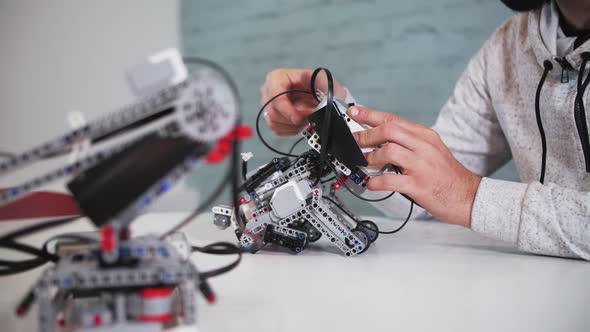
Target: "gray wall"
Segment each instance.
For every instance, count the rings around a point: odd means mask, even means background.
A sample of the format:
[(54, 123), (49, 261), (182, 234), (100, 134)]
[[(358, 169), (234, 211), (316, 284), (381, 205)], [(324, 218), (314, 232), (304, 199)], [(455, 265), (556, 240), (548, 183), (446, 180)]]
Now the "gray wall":
[[(246, 122), (252, 125), (259, 107), (259, 87), (263, 83), (266, 72), (279, 67), (326, 67), (351, 90), (358, 102), (376, 109), (393, 112), (425, 125), (432, 125), (440, 108), (451, 93), (456, 81), (469, 59), (489, 36), (511, 13), (498, 1), (472, 0), (424, 0), (402, 1), (380, 0), (245, 0), (241, 1), (219, 0), (194, 1), (186, 0), (181, 2), (181, 28), (184, 53), (212, 58), (224, 65), (236, 78), (243, 98)], [(258, 163), (265, 162), (274, 156), (253, 138), (244, 149), (254, 151)], [(194, 175), (190, 181), (192, 186), (197, 186), (214, 174), (212, 170), (203, 170), (202, 174)], [(497, 175), (503, 179), (517, 179), (513, 166), (509, 165)], [(272, 138), (273, 144), (286, 151), (294, 139)], [(365, 203), (355, 201), (354, 205), (361, 213), (372, 213)]]

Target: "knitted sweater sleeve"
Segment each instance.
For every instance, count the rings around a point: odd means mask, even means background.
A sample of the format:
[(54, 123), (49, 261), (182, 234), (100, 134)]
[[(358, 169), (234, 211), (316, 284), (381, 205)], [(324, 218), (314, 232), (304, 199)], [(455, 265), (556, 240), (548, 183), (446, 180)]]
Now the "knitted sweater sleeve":
[(539, 182), (525, 183), (502, 181), (486, 177), (507, 161), (511, 156), (509, 147), (492, 106), (486, 81), (488, 57), (492, 52), (494, 39), (490, 39), (470, 62), (456, 86), (454, 93), (442, 110), (434, 127), (457, 159), (473, 172), (484, 177), (479, 186), (472, 211), (471, 226), (473, 230), (486, 236), (510, 242), (523, 251), (544, 255), (582, 258), (590, 261), (590, 193), (577, 191), (565, 188), (553, 183), (543, 185)]

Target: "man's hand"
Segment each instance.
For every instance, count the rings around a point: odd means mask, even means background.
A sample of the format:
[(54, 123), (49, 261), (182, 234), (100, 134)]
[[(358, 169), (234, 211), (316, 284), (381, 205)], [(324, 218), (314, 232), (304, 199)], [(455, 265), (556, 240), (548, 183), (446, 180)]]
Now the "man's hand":
[(403, 169), (403, 174), (385, 174), (371, 178), (367, 183), (368, 189), (380, 191), (396, 191), (408, 195), (437, 218), (445, 222), (470, 227), (472, 207), (481, 178), (468, 170), (458, 161), (454, 157), (435, 131), (399, 117), (390, 113), (381, 112), (358, 106), (349, 108), (348, 114), (356, 121), (375, 128), (355, 133), (355, 137), (361, 147), (381, 147), (375, 151), (366, 154), (369, 165), (381, 166), (387, 164), (397, 165)]
[[(294, 135), (301, 131), (305, 125), (307, 116), (316, 108), (317, 102), (311, 94), (297, 93), (289, 93), (278, 98), (268, 105), (265, 111), (265, 118), (268, 125), (277, 135), (284, 136)], [(289, 89), (299, 89), (310, 91), (310, 82), (313, 71), (306, 69), (276, 69), (267, 74), (265, 83), (261, 87), (261, 104), (263, 105), (274, 96)], [(327, 91), (327, 80), (325, 74), (321, 73), (317, 76), (316, 83), (316, 87), (326, 93)], [(334, 95), (344, 100), (346, 96), (346, 91), (339, 82), (334, 80)]]

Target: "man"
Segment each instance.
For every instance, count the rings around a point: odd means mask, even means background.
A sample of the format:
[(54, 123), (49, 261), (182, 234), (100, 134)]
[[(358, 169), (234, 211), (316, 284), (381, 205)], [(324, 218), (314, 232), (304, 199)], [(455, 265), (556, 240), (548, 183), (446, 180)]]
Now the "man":
[[(468, 227), (479, 233), (515, 244), (522, 250), (539, 254), (590, 259), (590, 147), (585, 110), (588, 71), (584, 70), (590, 59), (590, 1), (558, 0), (502, 0), (510, 8), (523, 12), (511, 18), (497, 30), (471, 60), (456, 86), (453, 94), (441, 111), (434, 127), (430, 129), (392, 114), (357, 106), (349, 109), (349, 115), (356, 121), (374, 127), (355, 135), (361, 147), (384, 146), (366, 156), (371, 165), (394, 164), (403, 167), (403, 174), (388, 174), (370, 178), (368, 188), (375, 191), (396, 191), (408, 195), (439, 220)], [(306, 95), (293, 94), (276, 99), (268, 108), (265, 117), (270, 128), (279, 135), (293, 135), (301, 129), (314, 106)], [(303, 69), (278, 69), (269, 73), (261, 90), (263, 103), (282, 91), (295, 88), (308, 89), (311, 71)], [(495, 180), (487, 177), (512, 157), (523, 183)], [(339, 82), (335, 82), (335, 95), (348, 101), (353, 97)], [(393, 198), (377, 206), (391, 215), (396, 204)]]

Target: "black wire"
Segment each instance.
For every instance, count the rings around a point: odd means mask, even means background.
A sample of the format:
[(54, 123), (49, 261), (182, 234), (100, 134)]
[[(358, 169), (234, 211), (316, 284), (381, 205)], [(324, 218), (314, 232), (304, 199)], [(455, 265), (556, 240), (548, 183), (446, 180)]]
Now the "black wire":
[[(227, 182), (231, 182), (232, 191), (231, 192), (234, 205), (234, 213), (238, 213), (239, 189), (239, 177), (238, 166), (240, 143), (237, 137), (233, 137), (232, 144), (232, 152), (230, 160), (230, 165), (228, 171), (218, 186), (210, 196), (204, 201), (191, 213), (178, 224), (159, 237), (162, 239), (171, 234), (177, 231), (188, 224), (197, 216), (207, 209), (223, 191)], [(184, 63), (202, 64), (211, 67), (220, 73), (229, 84), (236, 103), (237, 118), (235, 125), (237, 129), (241, 124), (241, 119), (240, 98), (236, 83), (225, 69), (218, 64), (207, 59), (195, 57), (183, 57)]]
[(260, 109), (257, 115), (256, 120), (256, 131), (258, 137), (265, 147), (274, 152), (281, 155), (289, 157), (297, 157), (299, 156), (290, 153), (286, 153), (278, 150), (273, 147), (266, 141), (262, 135), (260, 128), (260, 119), (263, 113), (265, 108), (272, 102), (278, 98), (286, 94), (291, 93), (302, 93), (306, 94), (315, 95), (311, 92), (306, 90), (296, 89), (290, 89), (292, 90), (287, 90), (280, 93), (274, 96), (265, 103)]
[[(293, 89), (284, 91), (274, 96), (265, 103), (258, 112), (256, 120), (256, 129), (258, 137), (265, 147), (274, 152), (284, 156), (300, 158), (301, 156), (292, 154), (295, 146), (305, 138), (298, 139), (287, 153), (280, 151), (269, 145), (263, 137), (260, 130), (260, 118), (263, 113), (265, 108), (272, 102), (279, 97), (289, 93), (302, 93), (311, 94), (317, 102), (321, 101), (315, 93), (315, 81), (318, 74), (323, 70), (326, 74), (328, 82), (326, 116), (322, 128), (322, 133), (327, 131), (328, 135), (320, 135), (320, 139), (325, 136), (329, 137), (331, 122), (331, 111), (334, 107), (333, 102), (333, 79), (329, 70), (320, 67), (315, 70), (312, 75), (310, 84), (311, 88), (311, 92), (306, 90)], [(324, 140), (321, 144), (322, 148), (320, 152), (320, 163), (319, 168), (320, 170), (313, 186), (317, 185), (321, 180), (321, 173), (324, 167), (324, 163), (328, 165), (335, 174), (339, 174), (329, 162), (325, 163), (325, 156), (327, 149), (328, 142)], [(393, 196), (396, 192), (392, 192), (384, 197), (377, 199), (371, 199), (363, 197), (357, 194), (343, 181), (344, 187), (355, 197), (364, 201), (371, 202), (378, 202), (383, 201)], [(419, 205), (413, 199), (404, 194), (401, 194), (413, 204)], [(402, 174), (400, 168), (394, 165), (394, 168), (398, 174)], [(321, 183), (329, 182), (331, 179)]]
[[(183, 62), (191, 64), (201, 64), (212, 68), (222, 75), (225, 80), (230, 86), (233, 96), (235, 99), (235, 104), (237, 115), (236, 126), (238, 129), (242, 122), (241, 115), (241, 100), (236, 82), (235, 82), (230, 74), (222, 66), (215, 62), (208, 59), (197, 57), (183, 57)], [(232, 198), (236, 215), (237, 215), (239, 198), (239, 175), (237, 166), (239, 158), (239, 154), (241, 142), (235, 136), (232, 145), (232, 151), (230, 171), (233, 176), (231, 179), (232, 191)]]
[[(378, 202), (383, 201), (393, 196), (396, 192), (392, 192), (384, 197), (376, 199), (371, 199), (363, 197), (354, 192), (346, 183), (346, 181), (342, 181), (343, 186), (347, 189), (347, 191), (357, 198), (358, 198), (365, 201), (372, 202)], [(329, 163), (328, 164), (328, 165), (332, 170), (335, 174), (338, 174), (335, 168)]]
[[(412, 214), (413, 210), (415, 204), (414, 201), (410, 201), (410, 209), (406, 218), (404, 222), (396, 229), (389, 231), (379, 231), (379, 234), (393, 234), (398, 232), (405, 227), (405, 226), (410, 219)], [(375, 231), (368, 226), (364, 224), (362, 224), (362, 227), (365, 227), (373, 231)]]
[[(28, 235), (49, 228), (60, 226), (77, 219), (78, 216), (50, 221), (23, 228), (0, 237), (0, 246), (15, 250), (24, 252), (38, 256), (37, 258), (21, 261), (0, 261), (0, 265), (9, 266), (5, 269), (0, 269), (0, 276), (3, 276), (26, 271), (42, 265), (49, 261), (56, 261), (58, 257), (48, 252), (48, 246), (49, 242), (60, 237), (62, 238), (67, 237), (80, 239), (80, 237), (72, 235), (64, 235), (52, 238), (45, 242), (42, 249), (35, 248), (31, 246), (15, 242), (14, 239), (21, 236)], [(163, 237), (173, 232), (187, 224), (219, 195), (223, 189), (226, 182), (231, 178), (233, 191), (232, 195), (234, 203), (237, 203), (238, 187), (238, 180), (237, 164), (239, 149), (239, 142), (236, 136), (232, 144), (233, 149), (232, 154), (230, 170), (214, 193), (204, 202), (188, 217), (182, 222), (167, 233)], [(228, 72), (215, 62), (206, 59), (193, 57), (184, 58), (185, 63), (196, 63), (205, 65), (215, 70), (222, 75), (229, 85), (235, 99), (237, 111), (237, 117), (236, 126), (241, 125), (240, 100), (237, 87)]]
[(293, 154), (291, 153), (295, 150), (296, 146), (304, 140), (305, 140), (305, 137), (302, 137), (299, 139), (293, 144), (288, 152), (288, 154)]
[[(240, 180), (238, 170), (238, 164), (240, 147), (240, 143), (236, 136), (232, 143), (232, 156), (229, 161), (232, 163), (231, 168), (230, 167), (232, 176), (231, 179), (231, 192), (232, 200), (234, 208), (234, 215), (238, 215), (239, 209)], [(241, 119), (239, 119), (237, 124), (238, 128), (241, 124)]]
[[(15, 261), (0, 259), (0, 266), (4, 267), (13, 268), (18, 268), (29, 263), (39, 260), (40, 257), (36, 257), (36, 258), (18, 261)], [(47, 262), (47, 259), (43, 261)]]
[(46, 259), (39, 257), (31, 259), (22, 261), (15, 267), (8, 268), (4, 268), (0, 269), (0, 276), (8, 276), (28, 271), (34, 269), (43, 265), (48, 262)]
[(50, 238), (50, 239), (46, 240), (42, 247), (42, 252), (46, 255), (52, 255), (58, 258), (58, 257), (55, 253), (51, 253), (49, 250), (49, 244), (53, 241), (62, 239), (66, 239), (75, 240), (86, 243), (93, 243), (98, 241), (95, 239), (78, 234), (61, 234)]
[(0, 276), (6, 276), (21, 273), (38, 267), (48, 262), (57, 261), (57, 256), (45, 252), (41, 249), (11, 240), (7, 240), (0, 244), (0, 248), (18, 251), (35, 256), (35, 258), (16, 261), (10, 260), (0, 260), (0, 266), (5, 268), (0, 269)]
[(70, 234), (57, 235), (46, 241), (41, 249), (15, 241), (15, 238), (31, 234), (47, 228), (59, 226), (69, 221), (77, 219), (77, 217), (73, 217), (53, 221), (45, 222), (27, 227), (13, 232), (3, 236), (0, 242), (0, 248), (4, 248), (10, 250), (18, 251), (35, 256), (35, 258), (16, 261), (6, 260), (0, 260), (0, 267), (5, 267), (0, 270), (0, 276), (6, 276), (21, 273), (36, 268), (49, 262), (57, 262), (60, 257), (48, 251), (48, 244), (52, 241), (61, 238), (89, 239), (81, 236)]
[(70, 217), (54, 220), (43, 222), (33, 225), (26, 227), (20, 229), (7, 234), (0, 237), (0, 244), (2, 243), (9, 242), (18, 237), (29, 235), (45, 229), (54, 227), (61, 226), (70, 222), (74, 221), (80, 217), (75, 215), (74, 217)]
[(230, 255), (237, 254), (238, 256), (236, 260), (230, 264), (225, 266), (208, 271), (199, 273), (199, 274), (202, 279), (206, 279), (218, 276), (226, 273), (234, 269), (240, 264), (244, 250), (240, 247), (232, 243), (228, 242), (217, 242), (208, 245), (204, 247), (192, 246), (191, 248), (193, 252), (199, 252), (207, 254), (224, 255)]
[[(395, 229), (390, 231), (382, 231), (373, 229), (365, 224), (360, 224), (364, 227), (374, 232), (381, 234), (385, 234), (387, 235), (396, 233), (403, 229), (407, 223), (410, 219), (413, 211), (414, 203), (413, 201), (410, 201), (410, 209), (408, 214), (405, 220), (402, 225)], [(321, 196), (329, 201), (337, 207), (350, 218), (356, 222), (361, 223), (368, 220), (363, 220), (359, 221), (356, 217), (352, 215), (345, 209), (341, 205), (331, 198), (327, 196)]]
[(334, 176), (326, 180), (321, 181), (322, 184), (324, 184), (332, 181), (336, 179), (336, 176)]
[(243, 160), (242, 162), (242, 166), (241, 170), (242, 180), (245, 181), (247, 180), (248, 165), (247, 161)]
[(7, 241), (0, 244), (0, 248), (3, 248), (11, 250), (18, 251), (35, 256), (39, 258), (43, 258), (49, 261), (57, 261), (57, 256), (44, 251), (41, 249), (32, 246), (11, 240), (12, 241)]

